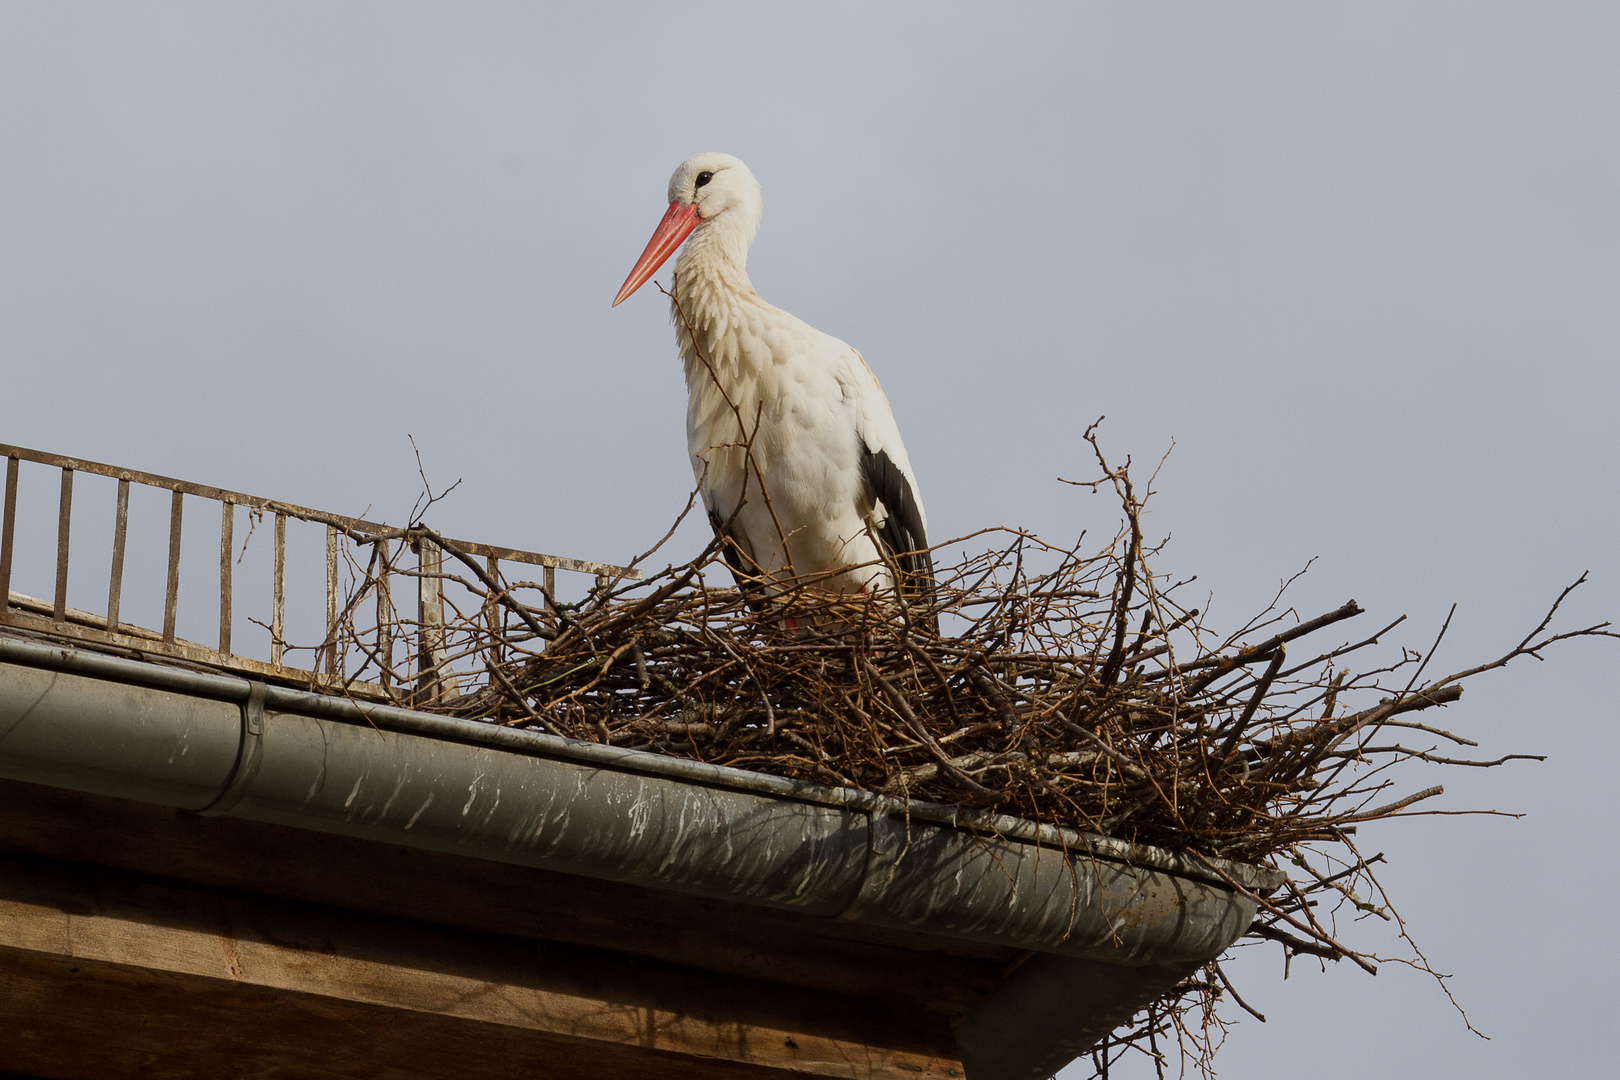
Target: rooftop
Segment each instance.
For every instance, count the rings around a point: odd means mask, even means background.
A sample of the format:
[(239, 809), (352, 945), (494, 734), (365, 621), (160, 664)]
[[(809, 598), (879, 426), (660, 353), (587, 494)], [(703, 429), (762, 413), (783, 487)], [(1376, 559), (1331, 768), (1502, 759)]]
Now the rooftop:
[[(93, 463), (0, 446), (8, 464), (0, 586), (0, 961), (13, 988), (0, 1008), (19, 1038), (0, 1050), (0, 1069), (42, 1076), (216, 1076), (251, 1062), (279, 1076), (505, 1076), (543, 1061), (549, 1075), (949, 1077), (1031, 1080), (1049, 1075), (1211, 959), (1248, 929), (1275, 872), (1185, 856), (997, 815), (831, 787), (423, 712), (466, 667), (445, 620), (445, 552), (501, 575), (503, 564), (538, 567), (541, 580), (523, 585), (556, 602), (558, 569), (609, 584), (634, 570), (450, 539)], [(132, 627), (119, 615), (131, 484), (171, 492), (162, 629)], [(197, 497), (222, 505), (218, 647), (178, 636), (183, 508)], [(109, 601), (104, 614), (67, 607), (74, 474), (115, 480)], [(21, 462), (60, 472), (54, 597), (46, 602), (12, 591)], [(287, 662), (287, 522), (324, 529), (326, 632), (303, 667)], [(234, 638), (237, 507), (273, 517), (267, 655), (244, 656)], [(417, 593), (415, 618), (400, 617), (393, 593), (404, 582)], [(391, 652), (402, 644), (415, 677), (402, 681)]]

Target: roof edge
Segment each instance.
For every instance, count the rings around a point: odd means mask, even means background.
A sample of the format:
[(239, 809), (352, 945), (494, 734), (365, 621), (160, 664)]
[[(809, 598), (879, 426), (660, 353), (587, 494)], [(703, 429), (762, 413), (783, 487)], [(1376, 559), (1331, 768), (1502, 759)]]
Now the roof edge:
[(986, 836), (1018, 840), (1142, 868), (1158, 870), (1225, 888), (1234, 881), (1247, 890), (1264, 894), (1281, 887), (1287, 876), (1274, 868), (1187, 854), (994, 812), (917, 800), (904, 800), (858, 789), (835, 787), (768, 774), (414, 710), (263, 683), (236, 676), (204, 672), (65, 646), (26, 640), (0, 633), (0, 660), (236, 703), (246, 703), (254, 686), (264, 686), (264, 705), (271, 708), (565, 761), (905, 820), (923, 821)]

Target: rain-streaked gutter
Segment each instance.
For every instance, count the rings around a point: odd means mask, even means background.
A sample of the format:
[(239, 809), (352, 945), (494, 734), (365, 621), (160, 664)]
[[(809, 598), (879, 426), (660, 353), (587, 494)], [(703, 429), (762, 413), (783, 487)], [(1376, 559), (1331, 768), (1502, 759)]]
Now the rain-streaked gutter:
[[(1197, 862), (1173, 853), (1008, 817), (818, 785), (729, 768), (73, 649), (0, 636), (0, 777), (212, 814), (231, 816), (1070, 957), (1125, 965), (1201, 963), (1217, 956), (1251, 925), (1256, 905)], [(1249, 890), (1263, 892), (1279, 884), (1276, 871), (1222, 862), (1220, 869)]]

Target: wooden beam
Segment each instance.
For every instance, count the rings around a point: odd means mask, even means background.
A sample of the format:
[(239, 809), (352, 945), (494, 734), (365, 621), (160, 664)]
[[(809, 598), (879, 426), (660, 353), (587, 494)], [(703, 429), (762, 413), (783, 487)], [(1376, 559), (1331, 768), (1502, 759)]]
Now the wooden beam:
[(1019, 954), (1013, 950), (547, 871), (232, 818), (202, 817), (154, 805), (0, 780), (0, 849), (157, 874), (211, 887), (247, 891), (476, 930), (596, 947), (712, 972), (873, 999), (954, 1018), (969, 1013), (990, 998)]
[(330, 1077), (477, 1078), (529, 1074), (549, 1077), (682, 1078), (865, 1077), (901, 1080), (959, 1080), (962, 1074), (947, 1025), (930, 1016), (861, 999), (706, 973), (612, 953), (188, 885), (96, 867), (10, 854), (0, 859), (0, 988), (0, 1069), (56, 1076), (207, 1076), (268, 1073)]

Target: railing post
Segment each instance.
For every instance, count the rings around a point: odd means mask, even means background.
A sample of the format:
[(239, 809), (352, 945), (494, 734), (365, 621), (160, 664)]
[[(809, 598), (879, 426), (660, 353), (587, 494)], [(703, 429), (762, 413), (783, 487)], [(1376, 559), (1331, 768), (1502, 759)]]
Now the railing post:
[(446, 670), (443, 593), (442, 588), (442, 551), (433, 541), (424, 538), (412, 543), (418, 555), (418, 610), (417, 699), (424, 702), (437, 701), (454, 694), (456, 689), (454, 676)]
[[(545, 603), (547, 611), (550, 616), (551, 627), (555, 633), (559, 624), (555, 605), (556, 589), (556, 568), (547, 564), (543, 569), (542, 579), (545, 587)], [(548, 643), (542, 640), (537, 646), (544, 651)]]
[(339, 631), (338, 574), (338, 530), (329, 524), (326, 529), (326, 653), (325, 666), (327, 675), (335, 677), (338, 673), (338, 635)]
[(231, 654), (233, 605), (233, 560), (234, 502), (229, 499), (223, 499), (222, 506), (220, 561), (220, 593), (219, 652), (227, 657)]
[(107, 630), (109, 634), (118, 634), (120, 625), (121, 596), (128, 523), (130, 480), (121, 476), (118, 480), (113, 551), (109, 577), (109, 593), (107, 613)]
[(275, 516), (274, 531), (273, 599), (271, 626), (271, 662), (273, 667), (282, 667), (285, 644), (284, 638), (285, 594), (285, 558), (286, 514), (278, 511)]
[(183, 501), (184, 496), (181, 489), (175, 488), (172, 493), (168, 568), (166, 589), (163, 640), (164, 645), (174, 645), (175, 635), (181, 544)]
[(0, 615), (9, 609), (10, 586), (13, 558), (16, 517), (16, 505), (20, 463), (18, 457), (10, 456), (7, 461), (3, 516), (0, 520)]
[(377, 655), (380, 668), (378, 681), (385, 691), (390, 688), (393, 676), (393, 610), (388, 584), (389, 561), (391, 556), (391, 541), (381, 539), (377, 544), (379, 570), (375, 578), (377, 623)]
[(53, 619), (59, 623), (65, 622), (70, 539), (73, 469), (65, 465), (62, 470), (59, 510), (57, 563)]
[[(492, 644), (487, 651), (487, 661), (496, 667), (501, 667), (505, 661), (505, 654), (503, 649), (506, 608), (501, 604), (496, 596), (490, 596), (486, 602), (484, 614)], [(487, 568), (490, 578), (498, 584), (501, 582), (499, 559), (492, 555), (486, 557)]]

